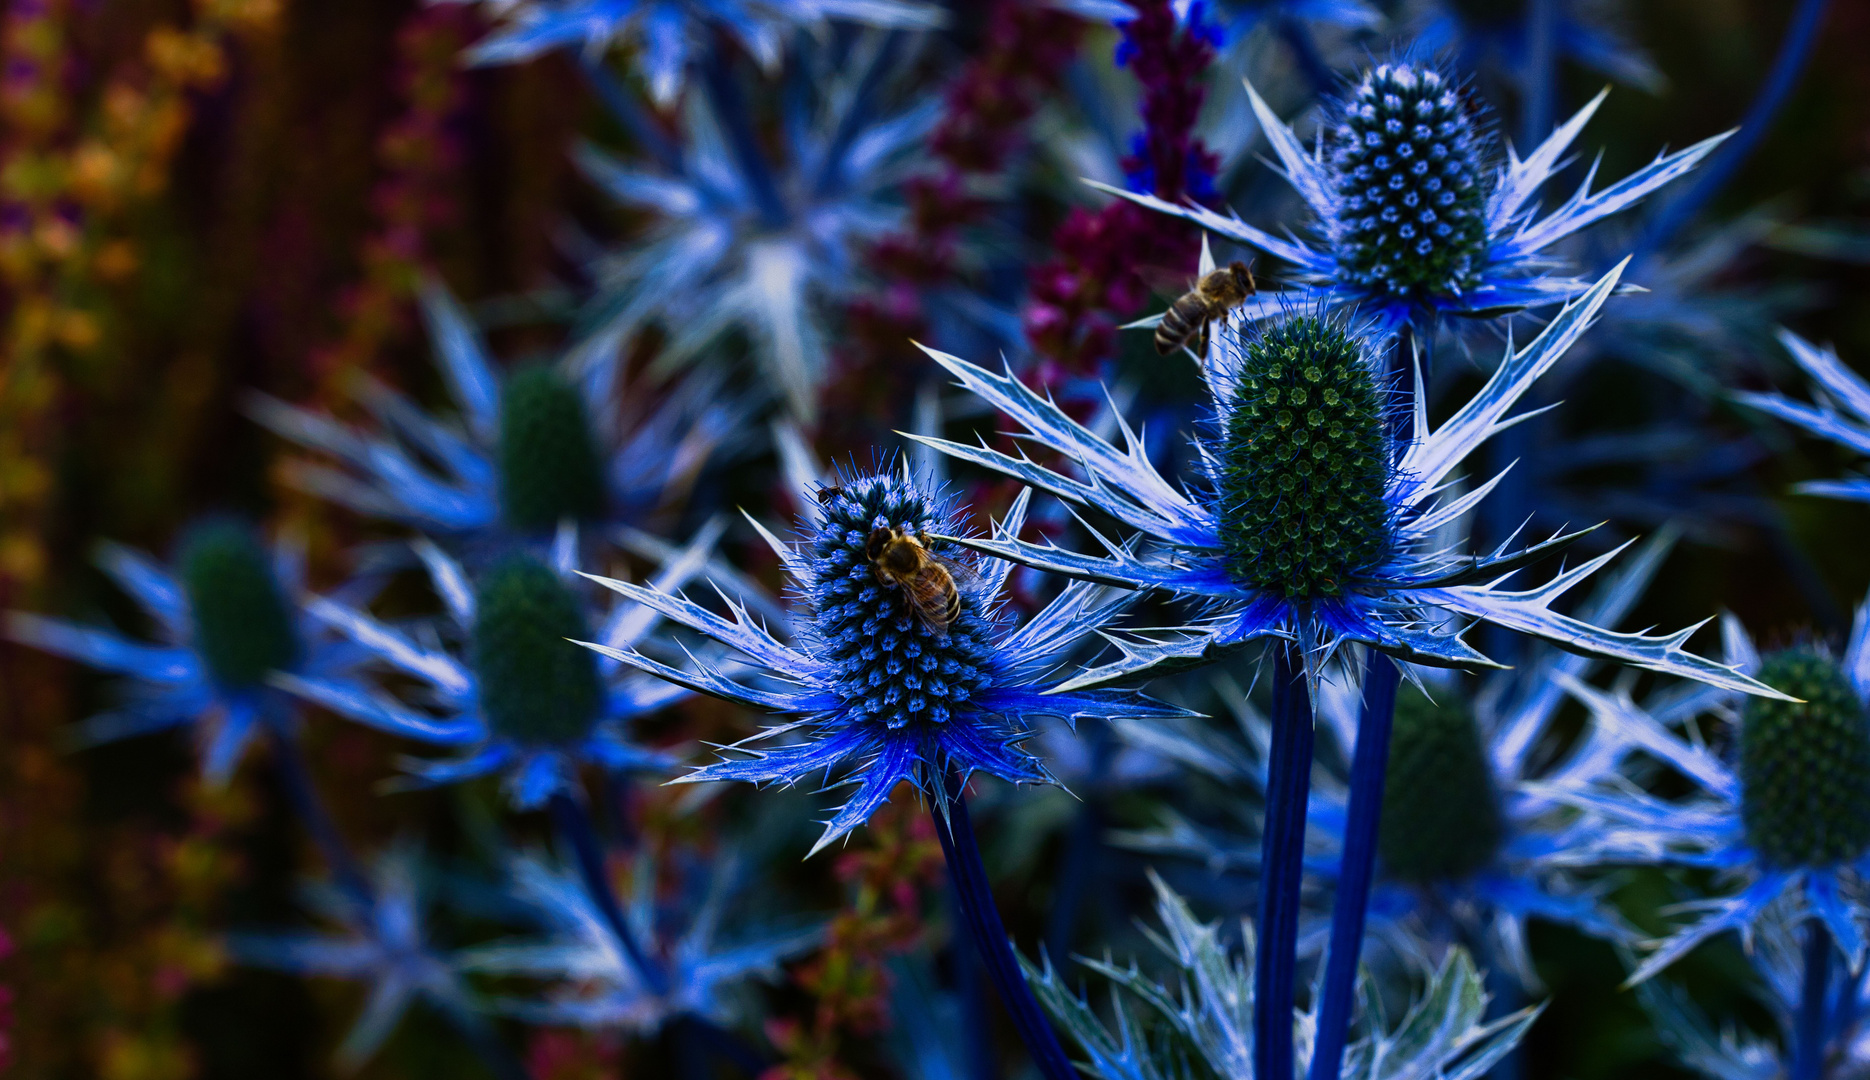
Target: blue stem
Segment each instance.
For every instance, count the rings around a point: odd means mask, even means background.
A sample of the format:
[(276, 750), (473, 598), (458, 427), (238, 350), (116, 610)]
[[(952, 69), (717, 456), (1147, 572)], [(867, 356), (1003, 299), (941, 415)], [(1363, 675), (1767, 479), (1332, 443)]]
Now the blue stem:
[(1557, 0), (1529, 0), (1525, 18), (1526, 62), (1527, 71), (1522, 104), (1522, 137), (1526, 148), (1537, 146), (1551, 131), (1554, 125), (1556, 82)]
[(931, 815), (952, 879), (959, 907), (979, 953), (1032, 1059), (1045, 1080), (1080, 1080), (1025, 980), (994, 901), (969, 816), (960, 777), (950, 777), (948, 783), (945, 815), (940, 801), (931, 800)]
[(1336, 86), (1336, 75), (1324, 60), (1306, 24), (1299, 18), (1283, 14), (1278, 17), (1278, 33), (1293, 54), (1296, 63), (1317, 97), (1324, 97), (1332, 93)]
[(606, 872), (602, 853), (588, 816), (582, 804), (564, 791), (551, 796), (548, 808), (556, 829), (571, 847), (581, 875), (601, 914), (617, 939), (621, 948), (652, 994), (658, 997), (666, 994), (669, 987), (667, 974), (642, 949), (629, 925)]
[(1801, 0), (1793, 15), (1767, 78), (1735, 133), (1699, 171), (1691, 188), (1659, 209), (1637, 250), (1644, 256), (1666, 245), (1675, 233), (1716, 195), (1760, 142), (1781, 106), (1797, 84), (1812, 51), (1829, 0)]
[(642, 106), (631, 91), (623, 85), (600, 60), (581, 51), (578, 53), (583, 74), (602, 105), (661, 167), (672, 174), (684, 174), (685, 166), (681, 148)]
[[(964, 1056), (966, 1075), (971, 1080), (996, 1080), (998, 1073), (994, 1052), (993, 1028), (988, 1003), (981, 980), (983, 965), (979, 950), (957, 938), (951, 945), (965, 1038)], [(965, 924), (965, 919), (958, 889), (950, 888), (949, 897), (958, 924)]]
[(1113, 736), (1103, 724), (1081, 725), (1079, 738), (1089, 744), (1090, 765), (1088, 781), (1082, 789), (1082, 800), (1068, 833), (1056, 878), (1055, 897), (1044, 940), (1048, 952), (1055, 957), (1070, 954), (1072, 939), (1087, 900), (1093, 896), (1092, 879), (1097, 869), (1105, 827), (1103, 808), (1104, 788), (1115, 750)]
[(319, 849), (334, 880), (360, 911), (368, 913), (374, 906), (374, 890), (319, 796), (295, 737), (288, 729), (286, 718), (268, 709), (264, 715), (264, 723), (269, 737), (277, 774), (286, 795), (300, 821)]
[[(294, 812), (319, 848), (336, 883), (366, 918), (375, 906), (374, 890), (317, 792), (297, 740), (287, 726), (286, 718), (269, 710), (263, 715), (278, 776)], [(480, 1016), (470, 1011), (443, 1006), (438, 1009), (493, 1075), (503, 1080), (527, 1080), (528, 1073), (513, 1053)]]
[(1314, 743), (1313, 719), (1307, 688), (1293, 661), (1293, 646), (1282, 643), (1273, 647), (1272, 682), (1272, 730), (1261, 863), (1261, 891), (1255, 978), (1254, 1026), (1255, 1080), (1291, 1080), (1294, 1076), (1293, 1015), (1306, 814)]
[(1807, 921), (1802, 996), (1795, 1022), (1794, 1051), (1790, 1080), (1819, 1080), (1823, 1070), (1826, 1039), (1825, 1025), (1830, 978), (1831, 938), (1822, 921), (1815, 918)]
[(1370, 652), (1363, 687), (1363, 704), (1350, 776), (1349, 801), (1314, 1054), (1309, 1075), (1312, 1080), (1337, 1080), (1347, 1040), (1376, 853), (1394, 707), (1401, 674), (1396, 664), (1382, 654)]

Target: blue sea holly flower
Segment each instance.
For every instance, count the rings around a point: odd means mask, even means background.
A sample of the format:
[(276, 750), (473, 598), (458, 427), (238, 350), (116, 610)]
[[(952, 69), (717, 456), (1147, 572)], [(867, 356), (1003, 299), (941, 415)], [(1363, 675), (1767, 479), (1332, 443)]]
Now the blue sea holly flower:
[(635, 523), (682, 497), (710, 455), (728, 439), (741, 414), (723, 400), (719, 386), (703, 379), (674, 390), (653, 412), (624, 419), (612, 413), (618, 380), (616, 355), (582, 352), (500, 376), (468, 316), (440, 285), (431, 284), (422, 293), (422, 310), (459, 423), (436, 418), (381, 383), (363, 383), (359, 401), (376, 422), (376, 432), (355, 429), (323, 414), (255, 394), (247, 404), (255, 419), (285, 439), (330, 458), (336, 465), (289, 459), (282, 475), (294, 486), (364, 514), (453, 540), (485, 538), (500, 532), (538, 534), (567, 521), (582, 524)]
[[(1032, 714), (1069, 718), (1176, 716), (1184, 712), (1128, 692), (1093, 690), (1058, 693), (1043, 688), (1041, 680), (1079, 644), (1127, 603), (1124, 593), (1076, 582), (1023, 625), (1014, 629), (997, 605), (1012, 564), (975, 565), (952, 544), (932, 537), (958, 531), (960, 523), (944, 500), (904, 472), (846, 473), (818, 493), (817, 517), (797, 546), (786, 545), (762, 528), (806, 602), (792, 645), (782, 643), (736, 608), (728, 619), (665, 591), (602, 578), (593, 580), (738, 652), (773, 680), (755, 685), (729, 678), (705, 662), (680, 670), (629, 649), (592, 645), (599, 652), (689, 688), (767, 712), (799, 717), (731, 747), (748, 755), (698, 768), (679, 779), (684, 782), (727, 780), (791, 784), (811, 775), (845, 771), (857, 789), (828, 824), (813, 853), (867, 820), (900, 781), (910, 780), (935, 799), (944, 800), (947, 776), (982, 771), (1014, 783), (1051, 782), (1045, 766), (1021, 745), (1030, 735), (1023, 722)], [(996, 533), (1013, 537), (1024, 522), (1024, 496)], [(899, 567), (897, 556), (917, 560)]]
[[(1491, 967), (1529, 991), (1539, 986), (1525, 934), (1530, 920), (1556, 922), (1609, 941), (1633, 945), (1636, 936), (1595, 888), (1576, 881), (1571, 851), (1597, 841), (1599, 825), (1570, 812), (1562, 800), (1525, 791), (1526, 782), (1578, 787), (1611, 776), (1632, 747), (1592, 727), (1554, 756), (1549, 749), (1568, 683), (1589, 676), (1599, 661), (1544, 646), (1529, 651), (1516, 668), (1490, 674), (1469, 694), (1445, 670), (1413, 668), (1396, 701), (1377, 845), (1378, 861), (1369, 903), (1369, 930), (1394, 959), (1439, 955), (1454, 941), (1479, 949)], [(1229, 676), (1214, 677), (1216, 691), (1238, 723), (1241, 739), (1164, 724), (1117, 723), (1121, 738), (1233, 786), (1265, 791), (1270, 727)], [(1198, 826), (1171, 808), (1155, 828), (1120, 833), (1121, 846), (1148, 854), (1199, 859), (1212, 868), (1258, 868), (1257, 807), (1241, 804), (1221, 826)], [(1339, 871), (1347, 824), (1348, 787), (1343, 775), (1320, 767), (1309, 794), (1307, 869), (1321, 880), (1333, 880)], [(1613, 627), (1633, 608), (1674, 542), (1666, 533), (1648, 543), (1580, 606), (1578, 618)], [(1363, 692), (1353, 681), (1333, 672), (1321, 682), (1317, 717), (1348, 762), (1359, 738)]]
[(956, 541), (991, 555), (1086, 580), (1174, 594), (1201, 604), (1202, 615), (1189, 627), (1142, 636), (1109, 636), (1122, 655), (1061, 685), (1068, 692), (1204, 662), (1260, 637), (1296, 639), (1311, 681), (1343, 643), (1358, 642), (1405, 661), (1444, 667), (1498, 666), (1461, 640), (1460, 617), (1489, 622), (1583, 653), (1749, 692), (1770, 692), (1753, 680), (1682, 649), (1695, 628), (1659, 636), (1613, 632), (1551, 610), (1552, 601), (1606, 564), (1613, 551), (1520, 592), (1503, 587), (1511, 572), (1560, 550), (1581, 532), (1522, 548), (1472, 556), (1446, 547), (1436, 535), (1471, 511), (1501, 481), (1499, 475), (1458, 496), (1447, 491), (1453, 472), (1477, 445), (1521, 419), (1506, 415), (1517, 400), (1581, 335), (1618, 283), (1620, 265), (1560, 312), (1528, 347), (1508, 350), (1483, 388), (1439, 427), (1430, 430), (1420, 378), (1411, 399), (1412, 434), (1400, 457), (1391, 452), (1389, 404), (1367, 342), (1327, 315), (1293, 314), (1251, 335), (1223, 325), (1204, 369), (1215, 416), (1209, 432), (1194, 439), (1203, 483), (1186, 491), (1163, 478), (1120, 417), (1125, 449), (1119, 449), (1010, 376), (994, 374), (947, 354), (925, 349), (966, 387), (1019, 423), (1026, 438), (1082, 469), (1082, 478), (1000, 451), (923, 437), (918, 441), (1112, 516), (1155, 545), (1142, 551), (1104, 539), (1105, 554), (1091, 556), (1007, 537)]
[(280, 671), (313, 678), (340, 677), (360, 659), (355, 649), (325, 633), (299, 606), (305, 594), (302, 551), (283, 540), (268, 551), (249, 527), (228, 518), (203, 522), (184, 535), (175, 566), (167, 570), (145, 555), (114, 543), (99, 546), (96, 563), (147, 615), (160, 642), (146, 643), (106, 630), (16, 611), (5, 613), (4, 632), (15, 641), (129, 678), (127, 702), (84, 721), (74, 734), (79, 745), (92, 745), (168, 728), (192, 724), (200, 746), (203, 775), (215, 784), (227, 779), (264, 723), (284, 723), (293, 704), (267, 684)]
[(466, 52), (469, 63), (490, 65), (521, 62), (553, 49), (575, 47), (594, 57), (617, 43), (630, 47), (641, 64), (652, 97), (660, 106), (673, 103), (685, 83), (691, 58), (707, 53), (713, 34), (729, 34), (767, 70), (779, 66), (783, 44), (796, 28), (823, 32), (832, 20), (885, 28), (937, 29), (947, 22), (941, 5), (900, 0), (485, 0), (484, 6), (498, 14), (503, 25)]
[[(1040, 966), (1024, 965), (1036, 996), (1083, 1053), (1082, 1071), (1099, 1080), (1178, 1080), (1194, 1076), (1247, 1077), (1254, 1075), (1254, 927), (1243, 921), (1236, 950), (1224, 943), (1219, 923), (1205, 923), (1152, 871), (1161, 932), (1147, 931), (1175, 977), (1165, 982), (1152, 978), (1134, 961), (1120, 967), (1112, 959), (1079, 961), (1111, 985), (1111, 1021), (1101, 1018), (1088, 1000), (1070, 988), (1048, 958)], [(1482, 977), (1465, 951), (1456, 947), (1428, 976), (1423, 994), (1391, 1029), (1374, 988), (1365, 987), (1361, 1038), (1349, 1046), (1339, 1076), (1343, 1080), (1419, 1077), (1473, 1078), (1483, 1076), (1519, 1043), (1542, 1009), (1532, 1006), (1488, 1022), (1485, 1018), (1488, 997)], [(1300, 1038), (1297, 1076), (1308, 1073), (1311, 1038)], [(1309, 1031), (1316, 1018), (1301, 1012), (1292, 1017), (1295, 1028)]]
[[(1870, 612), (1870, 602), (1857, 611), (1848, 647), (1840, 658), (1808, 644), (1761, 656), (1737, 620), (1727, 619), (1723, 632), (1738, 669), (1781, 692), (1781, 698), (1741, 698), (1710, 691), (1678, 696), (1646, 709), (1624, 694), (1609, 694), (1574, 684), (1569, 689), (1589, 708), (1597, 725), (1678, 773), (1693, 785), (1695, 794), (1683, 801), (1664, 800), (1627, 784), (1554, 785), (1542, 793), (1569, 802), (1601, 823), (1600, 841), (1581, 855), (1598, 862), (1672, 863), (1713, 869), (1739, 892), (1689, 905), (1695, 917), (1659, 942), (1631, 976), (1632, 983), (1649, 978), (1709, 938), (1733, 929), (1749, 942), (1756, 925), (1777, 900), (1792, 895), (1803, 912), (1820, 921), (1854, 971), (1862, 965), (1867, 951), (1864, 879), (1870, 868)], [(1708, 711), (1739, 719), (1732, 761), (1710, 751), (1693, 720)], [(1670, 729), (1677, 720), (1689, 724), (1686, 739)]]
[(582, 316), (590, 347), (606, 352), (654, 322), (667, 333), (651, 373), (674, 371), (708, 354), (731, 331), (743, 332), (786, 407), (800, 420), (810, 420), (829, 364), (830, 317), (845, 299), (871, 284), (861, 272), (868, 245), (901, 227), (904, 212), (899, 185), (923, 164), (916, 157), (942, 112), (939, 99), (890, 112), (886, 95), (902, 69), (905, 45), (899, 37), (864, 34), (842, 58), (827, 48), (806, 49), (791, 61), (806, 92), (779, 94), (778, 154), (754, 135), (758, 118), (731, 70), (710, 78), (707, 94), (691, 95), (686, 104), (685, 144), (653, 165), (639, 167), (589, 145), (578, 150), (577, 163), (596, 185), (650, 224), (628, 244), (597, 259), (591, 268), (599, 289)]
[(459, 1026), (481, 1028), (486, 1024), (452, 963), (426, 938), (426, 902), (421, 887), (420, 862), (412, 845), (400, 844), (389, 849), (377, 862), (369, 905), (364, 909), (350, 893), (325, 884), (304, 890), (306, 906), (339, 929), (338, 933), (284, 932), (238, 932), (228, 937), (229, 952), (241, 963), (313, 977), (365, 982), (371, 987), (363, 1009), (337, 1050), (338, 1064), (353, 1071), (371, 1057), (394, 1032), (411, 1003), (423, 1000)]
[(738, 875), (736, 859), (717, 856), (700, 895), (687, 896), (686, 918), (674, 924), (657, 910), (654, 863), (640, 856), (631, 874), (636, 886), (625, 914), (640, 941), (659, 943), (655, 952), (667, 961), (668, 989), (659, 995), (646, 986), (637, 967), (625, 956), (609, 924), (576, 872), (557, 870), (535, 855), (514, 859), (512, 876), (520, 898), (542, 914), (547, 936), (498, 941), (463, 951), (455, 958), (462, 971), (548, 980), (552, 985), (543, 998), (511, 998), (495, 1001), (496, 1009), (530, 1022), (650, 1034), (679, 1015), (694, 1015), (722, 1025), (733, 1020), (733, 990), (752, 979), (777, 976), (781, 963), (816, 948), (823, 936), (821, 926), (806, 926), (723, 945), (717, 941), (721, 919)]
[(1397, 62), (1375, 66), (1334, 108), (1311, 153), (1248, 84), (1250, 102), (1289, 180), (1314, 213), (1320, 245), (1273, 235), (1234, 216), (1087, 181), (1096, 187), (1183, 219), (1289, 263), (1297, 289), (1259, 293), (1240, 308), (1250, 318), (1263, 318), (1305, 306), (1354, 306), (1386, 333), (1406, 321), (1424, 325), (1443, 315), (1487, 317), (1568, 300), (1587, 289), (1586, 280), (1552, 274), (1548, 247), (1592, 223), (1634, 205), (1649, 193), (1693, 168), (1727, 136), (1715, 136), (1656, 161), (1609, 187), (1593, 193), (1595, 166), (1572, 197), (1542, 219), (1528, 200), (1565, 164), (1565, 153), (1605, 98), (1601, 93), (1522, 161), (1509, 146), (1505, 168), (1493, 167), (1490, 144), (1453, 80), (1432, 68)]
[[(1790, 331), (1780, 329), (1779, 340), (1814, 383), (1814, 404), (1802, 403), (1777, 394), (1737, 393), (1735, 399), (1858, 453), (1870, 456), (1870, 384), (1842, 363), (1833, 348), (1819, 348)], [(1836, 480), (1807, 481), (1796, 486), (1798, 492), (1860, 502), (1870, 502), (1870, 477), (1851, 476)]]
[[(415, 680), (422, 690), (418, 709), (356, 678), (275, 676), (277, 685), (350, 718), (424, 743), (467, 748), (465, 756), (450, 760), (405, 760), (410, 782), (423, 786), (456, 782), (482, 775), (504, 774), (507, 794), (517, 810), (539, 809), (556, 793), (577, 791), (576, 768), (586, 763), (613, 770), (662, 770), (670, 761), (629, 741), (628, 722), (683, 698), (687, 691), (655, 678), (630, 672), (567, 642), (593, 636), (615, 648), (630, 649), (655, 627), (655, 614), (623, 604), (597, 624), (578, 583), (529, 555), (514, 552), (487, 566), (472, 583), (460, 565), (429, 542), (417, 547), (443, 600), (463, 656), (330, 599), (316, 598), (307, 607), (311, 614), (364, 649), (383, 666)], [(658, 582), (676, 588), (701, 568), (716, 535), (709, 531), (662, 568)]]

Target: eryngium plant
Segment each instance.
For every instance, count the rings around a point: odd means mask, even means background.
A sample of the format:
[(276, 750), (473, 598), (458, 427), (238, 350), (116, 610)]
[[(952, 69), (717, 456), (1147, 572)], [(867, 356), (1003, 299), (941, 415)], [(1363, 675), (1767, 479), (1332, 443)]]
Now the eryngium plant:
[(1567, 162), (1566, 152), (1605, 98), (1605, 90), (1522, 160), (1508, 147), (1504, 167), (1495, 167), (1490, 142), (1450, 76), (1419, 63), (1393, 62), (1369, 69), (1350, 92), (1331, 106), (1318, 146), (1310, 152), (1248, 84), (1249, 100), (1289, 180), (1313, 212), (1320, 243), (1278, 237), (1240, 219), (1196, 205), (1181, 205), (1099, 184), (1093, 185), (1265, 252), (1296, 267), (1299, 290), (1263, 293), (1242, 306), (1249, 318), (1272, 317), (1298, 305), (1353, 306), (1388, 330), (1406, 320), (1420, 324), (1444, 314), (1483, 317), (1568, 300), (1589, 288), (1586, 280), (1552, 273), (1548, 250), (1555, 242), (1631, 205), (1694, 167), (1727, 136), (1716, 136), (1665, 156), (1602, 191), (1593, 192), (1594, 168), (1574, 195), (1543, 218), (1531, 198)]
[[(1026, 965), (1027, 977), (1039, 999), (1088, 1060), (1080, 1068), (1100, 1080), (1235, 1080), (1253, 1075), (1254, 932), (1252, 925), (1242, 921), (1240, 949), (1231, 952), (1222, 941), (1219, 923), (1200, 923), (1183, 900), (1151, 871), (1161, 932), (1149, 935), (1168, 962), (1174, 978), (1165, 984), (1144, 974), (1134, 961), (1124, 968), (1107, 959), (1080, 962), (1111, 983), (1111, 1021), (1107, 1024), (1086, 1000), (1068, 988), (1048, 957), (1041, 966)], [(1339, 1075), (1342, 1080), (1418, 1077), (1465, 1080), (1481, 1077), (1514, 1048), (1541, 1010), (1533, 1006), (1489, 1022), (1483, 1020), (1488, 999), (1482, 979), (1464, 950), (1456, 948), (1431, 975), (1423, 995), (1391, 1030), (1376, 993), (1364, 994), (1363, 1036), (1349, 1046)], [(1299, 1027), (1309, 1026), (1312, 1018), (1302, 1013), (1293, 1018)], [(1302, 1052), (1298, 1065), (1302, 1076), (1310, 1066)]]
[[(1162, 717), (1184, 712), (1123, 690), (1048, 691), (1043, 680), (1078, 644), (1125, 606), (1126, 596), (1083, 582), (1070, 587), (1018, 629), (1012, 626), (999, 601), (1011, 564), (974, 566), (958, 547), (932, 536), (957, 532), (960, 523), (949, 504), (905, 471), (850, 474), (818, 492), (819, 514), (796, 546), (762, 532), (780, 556), (806, 604), (793, 645), (783, 644), (736, 607), (727, 618), (667, 592), (602, 577), (593, 580), (739, 652), (771, 682), (736, 681), (702, 660), (680, 669), (632, 650), (594, 646), (599, 652), (680, 685), (764, 711), (797, 717), (732, 747), (746, 755), (695, 769), (683, 781), (737, 780), (788, 784), (842, 770), (857, 789), (831, 819), (814, 853), (868, 819), (901, 780), (911, 780), (935, 801), (945, 800), (947, 776), (979, 770), (1019, 784), (1051, 781), (1045, 766), (1024, 748), (1027, 716)], [(926, 555), (942, 561), (958, 593), (959, 611), (942, 627), (917, 610), (909, 589), (884, 581), (873, 562), (871, 538), (879, 529), (927, 539)], [(1024, 523), (1024, 497), (997, 534), (1012, 537)]]
[(1551, 610), (1552, 601), (1602, 566), (1610, 556), (1593, 559), (1523, 592), (1503, 588), (1512, 572), (1546, 557), (1583, 534), (1577, 532), (1524, 548), (1471, 556), (1446, 548), (1438, 533), (1473, 509), (1502, 479), (1498, 476), (1457, 497), (1442, 497), (1459, 464), (1481, 443), (1518, 420), (1507, 415), (1520, 397), (1582, 334), (1619, 281), (1620, 265), (1564, 310), (1523, 350), (1509, 348), (1485, 386), (1437, 429), (1428, 427), (1426, 391), (1418, 382), (1408, 403), (1413, 433), (1399, 457), (1382, 431), (1387, 415), (1374, 359), (1348, 328), (1321, 315), (1292, 315), (1255, 334), (1221, 327), (1204, 371), (1214, 408), (1213, 431), (1194, 440), (1203, 475), (1200, 486), (1180, 489), (1157, 471), (1126, 424), (1121, 450), (1009, 375), (998, 376), (945, 353), (925, 350), (969, 388), (1017, 422), (1027, 438), (1082, 469), (1082, 477), (989, 448), (918, 436), (918, 441), (1104, 513), (1143, 534), (1147, 548), (1104, 540), (1105, 554), (1092, 556), (1004, 537), (956, 541), (986, 553), (1085, 580), (1173, 594), (1198, 604), (1202, 615), (1186, 628), (1112, 638), (1122, 656), (1068, 681), (1060, 689), (1075, 690), (1196, 664), (1260, 638), (1295, 638), (1312, 679), (1343, 643), (1358, 642), (1405, 661), (1445, 667), (1487, 667), (1494, 662), (1465, 643), (1453, 616), (1485, 621), (1560, 644), (1567, 649), (1750, 693), (1773, 693), (1748, 677), (1682, 649), (1693, 629), (1657, 636), (1613, 632)]

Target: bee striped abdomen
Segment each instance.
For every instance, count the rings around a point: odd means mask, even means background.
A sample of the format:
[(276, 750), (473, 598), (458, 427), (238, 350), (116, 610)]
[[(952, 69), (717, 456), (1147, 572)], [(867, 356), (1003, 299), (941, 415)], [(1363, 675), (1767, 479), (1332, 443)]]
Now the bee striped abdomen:
[(1210, 316), (1209, 305), (1198, 293), (1191, 292), (1181, 297), (1169, 308), (1155, 329), (1154, 342), (1159, 354), (1168, 354), (1180, 346), (1201, 329)]

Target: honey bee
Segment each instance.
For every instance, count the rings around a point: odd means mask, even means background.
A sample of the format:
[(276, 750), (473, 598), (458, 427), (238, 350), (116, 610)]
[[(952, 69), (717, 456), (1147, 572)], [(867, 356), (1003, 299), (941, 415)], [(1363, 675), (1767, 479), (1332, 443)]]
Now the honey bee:
[(827, 485), (820, 487), (816, 495), (816, 501), (822, 506), (827, 505), (844, 494), (844, 488), (836, 486)]
[(1241, 304), (1257, 291), (1251, 269), (1243, 262), (1235, 261), (1228, 266), (1216, 269), (1202, 276), (1192, 289), (1177, 299), (1163, 316), (1155, 329), (1154, 342), (1157, 353), (1166, 355), (1193, 338), (1199, 337), (1196, 353), (1206, 354), (1209, 323)]
[(884, 585), (901, 589), (911, 608), (924, 623), (939, 634), (946, 634), (948, 626), (960, 616), (962, 599), (957, 579), (968, 580), (974, 575), (965, 566), (930, 552), (925, 534), (912, 535), (901, 529), (880, 527), (869, 533), (866, 544), (866, 554), (873, 567), (876, 578)]

